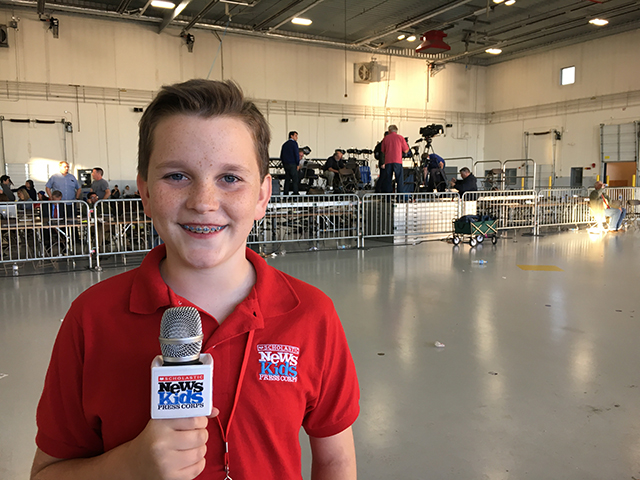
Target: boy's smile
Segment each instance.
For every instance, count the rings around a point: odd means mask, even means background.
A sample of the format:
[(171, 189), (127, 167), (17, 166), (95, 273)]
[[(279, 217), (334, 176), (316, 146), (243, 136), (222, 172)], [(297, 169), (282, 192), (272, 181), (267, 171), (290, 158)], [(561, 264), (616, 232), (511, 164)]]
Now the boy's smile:
[(146, 213), (152, 218), (155, 226), (167, 247), (167, 263), (189, 269), (205, 269), (239, 261), (245, 261), (245, 243), (254, 221), (263, 217), (271, 192), (271, 181), (269, 175), (261, 183), (256, 151), (250, 129), (240, 120), (233, 117), (219, 117), (206, 118), (181, 114), (166, 118), (158, 123), (153, 136), (154, 143), (150, 161), (147, 181), (138, 177), (138, 185)]

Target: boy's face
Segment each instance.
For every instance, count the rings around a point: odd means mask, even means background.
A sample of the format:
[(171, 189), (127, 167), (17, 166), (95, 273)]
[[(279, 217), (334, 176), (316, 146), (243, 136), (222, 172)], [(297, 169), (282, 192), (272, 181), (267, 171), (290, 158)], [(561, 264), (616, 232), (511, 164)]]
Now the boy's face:
[(245, 243), (254, 221), (263, 217), (271, 194), (271, 179), (269, 175), (261, 182), (254, 142), (247, 126), (240, 120), (229, 117), (214, 117), (206, 119), (190, 115), (175, 115), (160, 121), (155, 130), (147, 180), (138, 177), (138, 186), (146, 214), (152, 218), (156, 229), (167, 246), (167, 261), (184, 269), (204, 269), (216, 267), (231, 259), (242, 260), (245, 256)]

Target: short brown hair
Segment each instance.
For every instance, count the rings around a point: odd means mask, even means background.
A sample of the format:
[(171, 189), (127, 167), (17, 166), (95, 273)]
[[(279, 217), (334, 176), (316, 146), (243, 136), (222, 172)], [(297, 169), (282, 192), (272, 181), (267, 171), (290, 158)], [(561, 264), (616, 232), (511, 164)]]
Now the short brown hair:
[(264, 117), (252, 101), (245, 98), (239, 86), (234, 81), (215, 81), (200, 79), (194, 79), (183, 83), (164, 86), (145, 111), (139, 123), (138, 172), (143, 179), (147, 180), (150, 157), (153, 149), (153, 134), (159, 122), (164, 119), (173, 115), (193, 115), (205, 118), (210, 118), (216, 116), (225, 116), (234, 117), (245, 123), (251, 132), (257, 157), (261, 181), (268, 174), (269, 158), (268, 150), (271, 136), (269, 127)]

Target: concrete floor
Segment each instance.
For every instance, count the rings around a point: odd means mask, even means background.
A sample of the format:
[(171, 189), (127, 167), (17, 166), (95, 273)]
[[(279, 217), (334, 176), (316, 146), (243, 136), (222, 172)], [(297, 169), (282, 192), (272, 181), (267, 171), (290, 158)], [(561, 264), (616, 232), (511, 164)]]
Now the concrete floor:
[[(519, 236), (471, 249), (467, 244), (454, 248), (445, 242), (428, 242), (419, 245), (291, 254), (269, 259), (270, 264), (321, 288), (333, 299), (344, 325), (356, 364), (362, 389), (361, 414), (354, 427), (360, 479), (560, 479), (571, 480), (640, 478), (640, 310), (638, 280), (640, 232), (629, 232), (602, 238), (579, 231), (536, 237)], [(85, 272), (0, 279), (0, 374), (9, 374), (0, 380), (0, 479), (27, 478), (34, 449), (34, 414), (55, 333), (72, 299), (89, 285), (124, 270), (116, 267), (100, 273)], [(552, 265), (563, 271), (526, 271), (517, 265)], [(304, 448), (304, 465), (308, 471), (309, 453)], [(486, 265), (471, 264), (480, 259), (488, 261)], [(447, 345), (436, 349), (436, 340)]]

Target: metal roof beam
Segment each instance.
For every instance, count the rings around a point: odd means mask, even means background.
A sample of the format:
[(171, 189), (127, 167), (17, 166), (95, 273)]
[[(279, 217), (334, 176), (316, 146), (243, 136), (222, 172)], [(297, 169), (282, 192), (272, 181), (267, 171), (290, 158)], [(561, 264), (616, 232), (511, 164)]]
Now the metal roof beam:
[(448, 5), (421, 15), (415, 17), (386, 30), (382, 33), (355, 41), (355, 45), (362, 45), (399, 31), (430, 19), (454, 9), (469, 3), (474, 0), (459, 0)]
[(258, 30), (283, 14), (290, 10), (297, 5), (303, 2), (305, 0), (295, 0), (288, 5), (269, 17), (253, 27), (253, 30)]
[(283, 21), (269, 28), (269, 31), (273, 31), (277, 29), (281, 26), (292, 20), (297, 17), (298, 17), (314, 7), (326, 0), (317, 0), (312, 3), (312, 4), (301, 10), (297, 12)]
[(158, 30), (158, 34), (160, 34), (179, 14), (190, 4), (192, 0), (182, 0), (180, 4), (174, 9), (166, 13), (160, 25)]
[(220, 0), (211, 0), (201, 11), (197, 13), (191, 21), (183, 28), (182, 33), (186, 33), (210, 11)]

